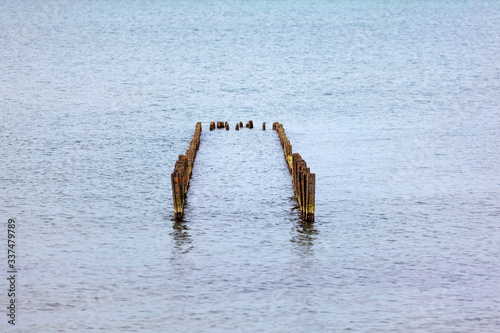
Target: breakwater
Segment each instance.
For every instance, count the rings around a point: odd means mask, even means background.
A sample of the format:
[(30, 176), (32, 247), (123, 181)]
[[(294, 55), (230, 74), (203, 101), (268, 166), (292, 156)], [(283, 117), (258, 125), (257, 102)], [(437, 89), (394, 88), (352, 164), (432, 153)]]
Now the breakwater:
[[(301, 158), (300, 154), (292, 152), (292, 146), (286, 135), (283, 125), (279, 122), (275, 122), (272, 127), (278, 134), (288, 168), (292, 176), (292, 181), (295, 197), (301, 212), (301, 217), (306, 221), (310, 222), (314, 221), (315, 203), (315, 174), (310, 172), (305, 161)], [(194, 135), (188, 148), (185, 155), (180, 155), (175, 165), (174, 171), (171, 175), (175, 219), (179, 220), (183, 218), (184, 212), (184, 204), (187, 193), (195, 157), (200, 145), (200, 139), (202, 128), (201, 123), (197, 122)], [(209, 127), (210, 131), (217, 129), (224, 129), (228, 131), (230, 127), (228, 122), (218, 121), (212, 121)], [(252, 130), (254, 126), (252, 119), (246, 123), (245, 127)], [(240, 122), (236, 124), (235, 130), (240, 130), (244, 123)], [(262, 125), (262, 130), (266, 129), (265, 121)]]
[(282, 124), (276, 121), (273, 125), (273, 129), (278, 133), (281, 145), (283, 149), (285, 159), (292, 176), (292, 182), (295, 196), (298, 202), (302, 218), (307, 221), (310, 222), (314, 221), (315, 203), (315, 174), (310, 172), (310, 168), (307, 167), (307, 163), (301, 158), (300, 154), (292, 152), (292, 146), (287, 138), (285, 131)]
[(202, 128), (201, 121), (196, 124), (194, 135), (186, 152), (185, 155), (179, 155), (178, 159), (175, 164), (174, 170), (171, 175), (172, 190), (174, 205), (174, 213), (176, 219), (182, 219), (184, 212), (184, 204), (188, 189), (193, 166), (197, 151), (198, 151), (200, 143), (200, 139)]

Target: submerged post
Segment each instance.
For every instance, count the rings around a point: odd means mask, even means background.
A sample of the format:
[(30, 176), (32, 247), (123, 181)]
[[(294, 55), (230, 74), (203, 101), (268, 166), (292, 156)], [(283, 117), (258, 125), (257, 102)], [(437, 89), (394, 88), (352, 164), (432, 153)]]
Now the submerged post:
[[(174, 170), (171, 175), (172, 192), (173, 198), (175, 219), (179, 220), (183, 218), (184, 208), (184, 204), (188, 189), (193, 166), (196, 155), (199, 148), (202, 128), (201, 122), (197, 122), (194, 134), (185, 155), (179, 155), (177, 162), (175, 164)], [(209, 127), (212, 131), (212, 122)]]
[(298, 153), (292, 153), (292, 146), (287, 138), (282, 124), (275, 122), (272, 129), (277, 131), (287, 165), (292, 176), (292, 183), (295, 195), (301, 212), (301, 216), (305, 221), (312, 222), (314, 221), (315, 206), (315, 174), (310, 172), (310, 170), (305, 162)]

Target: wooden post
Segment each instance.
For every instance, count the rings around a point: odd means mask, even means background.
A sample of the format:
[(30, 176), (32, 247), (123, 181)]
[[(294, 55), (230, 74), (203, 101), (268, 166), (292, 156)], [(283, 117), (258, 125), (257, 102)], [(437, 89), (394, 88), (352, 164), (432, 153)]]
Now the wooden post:
[(288, 143), (285, 150), (285, 156), (287, 163), (289, 171), (291, 172), (293, 167), (292, 147), (290, 143)]
[(174, 205), (174, 214), (176, 219), (177, 219), (179, 214), (178, 203), (178, 199), (177, 192), (178, 194), (177, 175), (177, 170), (174, 170), (171, 175), (171, 179), (172, 193)]
[(292, 182), (294, 193), (296, 198), (298, 198), (298, 188), (297, 184), (298, 174), (298, 166), (299, 162), (301, 159), (300, 155), (298, 153), (294, 153), (292, 156), (293, 160), (292, 171)]
[(303, 190), (302, 192), (303, 186), (303, 161), (300, 161), (297, 172), (298, 173), (297, 178), (297, 184), (298, 200), (299, 206), (302, 213), (303, 197), (302, 199), (303, 194)]
[(315, 221), (314, 220), (315, 206), (315, 175), (316, 174), (312, 173), (309, 176), (308, 197), (308, 207), (307, 212), (306, 221), (311, 222)]
[(267, 123), (263, 122), (262, 129), (265, 130), (266, 130), (266, 124)]
[(235, 129), (238, 131), (239, 129), (239, 125), (237, 122), (236, 125)]
[(225, 129), (228, 130), (229, 130), (229, 126), (228, 122), (225, 122)]
[(210, 131), (215, 130), (215, 122), (210, 122)]
[(187, 160), (188, 172), (187, 172), (189, 179), (192, 173), (192, 169), (194, 158), (194, 153), (192, 149), (190, 148), (189, 147), (186, 151), (186, 156)]
[(303, 218), (306, 219), (308, 211), (308, 207), (309, 199), (308, 192), (309, 180), (310, 170), (309, 168), (305, 168), (304, 177), (304, 189), (303, 187), (304, 195), (303, 193), (304, 198), (303, 207)]
[(249, 128), (252, 129), (253, 129), (253, 122), (251, 119), (249, 122)]
[(243, 128), (243, 123), (241, 122), (239, 122), (239, 127), (242, 128)]

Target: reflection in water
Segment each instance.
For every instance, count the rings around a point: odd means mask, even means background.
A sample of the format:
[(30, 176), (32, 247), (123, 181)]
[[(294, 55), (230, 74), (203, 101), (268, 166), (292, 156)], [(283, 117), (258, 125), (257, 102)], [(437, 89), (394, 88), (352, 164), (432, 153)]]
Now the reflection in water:
[(317, 235), (318, 235), (318, 231), (314, 227), (314, 222), (306, 222), (300, 219), (298, 219), (292, 228), (291, 234), (292, 234), (291, 242), (297, 244), (301, 251), (306, 254), (313, 254), (313, 249), (314, 241)]
[(174, 231), (169, 234), (173, 236), (175, 242), (174, 246), (174, 250), (176, 253), (180, 253), (184, 254), (189, 252), (193, 247), (191, 244), (192, 242), (192, 238), (188, 232), (189, 228), (186, 224), (186, 221), (182, 220), (183, 221), (174, 221), (173, 226)]

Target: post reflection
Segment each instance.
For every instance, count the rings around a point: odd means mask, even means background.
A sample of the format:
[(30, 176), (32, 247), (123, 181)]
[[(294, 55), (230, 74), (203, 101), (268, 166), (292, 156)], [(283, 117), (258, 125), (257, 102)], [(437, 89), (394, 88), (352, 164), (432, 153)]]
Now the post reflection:
[(291, 232), (292, 235), (291, 242), (295, 243), (298, 247), (299, 250), (305, 254), (313, 254), (313, 248), (314, 242), (318, 233), (314, 226), (314, 222), (306, 222), (301, 219), (297, 221), (296, 220)]
[(193, 248), (192, 244), (192, 240), (191, 236), (188, 231), (190, 230), (186, 223), (183, 219), (182, 221), (174, 221), (173, 226), (173, 230), (170, 234), (174, 239), (174, 250), (176, 253), (180, 253), (184, 254), (189, 252)]

